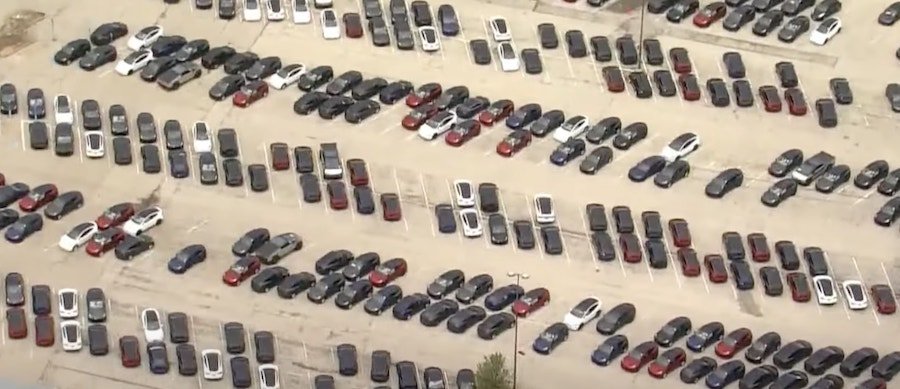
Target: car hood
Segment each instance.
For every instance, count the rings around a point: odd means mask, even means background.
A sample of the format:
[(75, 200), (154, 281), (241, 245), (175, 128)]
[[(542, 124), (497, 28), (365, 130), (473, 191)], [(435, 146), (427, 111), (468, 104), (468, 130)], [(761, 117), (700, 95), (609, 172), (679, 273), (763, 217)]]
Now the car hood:
[(768, 190), (761, 196), (761, 201), (767, 204), (774, 204), (781, 200), (780, 199), (779, 196)]
[(552, 344), (550, 342), (543, 338), (540, 337), (535, 340), (533, 344), (533, 348), (536, 350), (543, 351), (547, 351), (551, 348)]
[(446, 292), (447, 288), (441, 285), (434, 283), (427, 287), (427, 293), (432, 296), (437, 295), (444, 295)]
[(564, 152), (559, 150), (554, 150), (556, 151), (553, 151), (550, 157), (550, 159), (554, 162), (561, 162), (565, 161), (568, 155), (568, 154)]

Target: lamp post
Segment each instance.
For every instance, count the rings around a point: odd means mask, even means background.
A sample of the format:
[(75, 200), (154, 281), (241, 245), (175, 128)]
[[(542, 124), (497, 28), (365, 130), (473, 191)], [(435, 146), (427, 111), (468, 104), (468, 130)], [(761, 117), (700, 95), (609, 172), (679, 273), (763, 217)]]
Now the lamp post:
[(641, 0), (641, 6), (639, 24), (639, 38), (637, 44), (637, 48), (638, 64), (639, 68), (643, 68), (642, 64), (643, 64), (642, 56), (643, 46), (643, 41), (644, 29), (645, 17), (647, 6), (647, 0)]
[[(518, 315), (514, 315), (514, 337), (513, 360), (513, 379), (512, 388), (515, 389), (517, 388), (517, 371), (518, 349)], [(520, 286), (521, 280), (526, 279), (530, 277), (527, 273), (517, 272), (508, 272), (507, 276), (511, 278), (515, 278), (516, 282), (516, 286)]]

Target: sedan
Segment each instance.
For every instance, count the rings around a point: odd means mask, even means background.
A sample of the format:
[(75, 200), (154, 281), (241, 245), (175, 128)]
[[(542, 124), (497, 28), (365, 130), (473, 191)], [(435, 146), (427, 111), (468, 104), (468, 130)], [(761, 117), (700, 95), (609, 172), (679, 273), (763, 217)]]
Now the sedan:
[(75, 191), (71, 191), (62, 194), (48, 204), (44, 211), (44, 216), (52, 220), (58, 220), (70, 213), (80, 208), (84, 205), (84, 198), (81, 192)]
[(655, 155), (646, 158), (640, 161), (628, 171), (628, 178), (634, 182), (642, 182), (658, 173), (665, 168), (666, 164), (665, 158), (661, 156)]
[(551, 154), (549, 159), (554, 165), (563, 166), (583, 155), (586, 147), (584, 140), (576, 138), (571, 138), (558, 146)]
[(207, 256), (207, 251), (205, 246), (198, 244), (192, 244), (178, 251), (173, 258), (170, 259), (168, 263), (168, 269), (175, 274), (180, 274), (185, 272), (200, 263), (204, 262)]
[(738, 353), (750, 345), (753, 339), (752, 332), (746, 328), (740, 328), (730, 332), (716, 345), (715, 350), (716, 355), (722, 358), (730, 358)]
[(152, 249), (155, 244), (152, 238), (146, 235), (133, 236), (127, 235), (115, 248), (114, 253), (116, 257), (121, 260), (129, 260)]
[(481, 123), (474, 120), (465, 120), (460, 122), (451, 130), (447, 134), (444, 139), (447, 144), (451, 146), (457, 147), (462, 145), (481, 134)]
[(525, 130), (511, 131), (497, 146), (496, 150), (499, 155), (506, 157), (511, 157), (529, 145), (532, 139), (532, 132)]
[(567, 327), (562, 323), (556, 323), (552, 324), (542, 332), (538, 336), (533, 343), (532, 349), (539, 354), (548, 355), (557, 347), (568, 339), (569, 331)]
[(601, 169), (612, 161), (613, 157), (613, 153), (612, 149), (606, 146), (601, 146), (591, 151), (582, 161), (579, 168), (582, 173), (592, 175), (597, 173)]
[(648, 341), (638, 345), (629, 352), (622, 360), (620, 364), (623, 370), (634, 373), (638, 371), (655, 359), (656, 359), (659, 353), (659, 346), (653, 342)]
[(727, 16), (723, 22), (723, 29), (734, 32), (740, 30), (745, 25), (754, 20), (756, 13), (756, 11), (752, 5), (743, 5), (737, 8), (736, 8)]
[(710, 346), (722, 339), (725, 333), (723, 324), (719, 322), (710, 322), (705, 324), (688, 337), (686, 344), (687, 348), (695, 352), (701, 352)]
[(385, 262), (384, 262), (368, 275), (370, 282), (377, 287), (382, 287), (403, 276), (407, 273), (408, 266), (406, 261), (402, 258), (394, 258)]
[(237, 286), (260, 271), (261, 263), (258, 258), (252, 256), (239, 259), (231, 265), (227, 271), (223, 275), (223, 282), (230, 286)]
[(774, 184), (764, 192), (761, 198), (761, 203), (770, 207), (776, 207), (786, 200), (796, 195), (798, 187), (797, 181), (791, 178), (784, 178)]
[(648, 136), (648, 128), (645, 122), (635, 122), (626, 127), (617, 135), (613, 139), (613, 145), (616, 149), (623, 150), (627, 150)]
[(512, 304), (512, 310), (515, 315), (522, 317), (526, 317), (550, 302), (550, 292), (545, 288), (537, 288), (527, 292), (518, 300)]
[(655, 378), (665, 378), (670, 373), (678, 369), (686, 363), (686, 352), (680, 347), (674, 347), (665, 351), (649, 364), (648, 369), (648, 373)]
[(721, 1), (716, 1), (706, 5), (702, 10), (693, 17), (693, 24), (698, 27), (705, 28), (720, 20), (726, 16), (727, 10), (726, 4)]
[(803, 15), (795, 17), (786, 23), (781, 29), (778, 34), (778, 39), (783, 42), (788, 43), (794, 42), (797, 38), (809, 30), (810, 26), (810, 18)]

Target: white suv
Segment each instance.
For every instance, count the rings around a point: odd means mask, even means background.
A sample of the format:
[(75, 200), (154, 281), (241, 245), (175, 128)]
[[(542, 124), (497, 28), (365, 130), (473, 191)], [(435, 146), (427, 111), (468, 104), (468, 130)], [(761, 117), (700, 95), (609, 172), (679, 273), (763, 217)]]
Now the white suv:
[(206, 349), (201, 352), (201, 356), (203, 367), (203, 375), (206, 380), (221, 380), (224, 375), (224, 369), (221, 351), (214, 349)]
[(161, 315), (160, 315), (159, 311), (153, 308), (143, 309), (141, 316), (141, 320), (143, 329), (147, 343), (158, 342), (163, 342), (165, 338)]
[(77, 289), (65, 288), (59, 290), (58, 293), (59, 317), (63, 319), (74, 319), (78, 317), (79, 313), (78, 301), (79, 297)]
[(465, 180), (456, 180), (454, 183), (454, 187), (457, 206), (463, 208), (474, 207), (476, 204), (476, 200), (474, 187), (471, 181)]
[(440, 135), (448, 131), (456, 124), (458, 117), (455, 111), (445, 111), (440, 113), (428, 120), (419, 128), (418, 133), (420, 137), (426, 140), (433, 140)]
[(833, 305), (837, 303), (837, 293), (833, 279), (829, 276), (825, 275), (821, 275), (813, 277), (813, 282), (816, 292), (817, 300), (820, 305)]
[(82, 336), (81, 323), (75, 320), (68, 320), (61, 322), (60, 327), (62, 343), (62, 347), (64, 351), (79, 351), (82, 347)]
[(590, 122), (586, 117), (578, 115), (569, 119), (560, 127), (555, 130), (553, 134), (553, 138), (560, 143), (564, 143), (571, 139), (578, 138), (585, 134), (585, 132), (590, 128)]
[(553, 223), (556, 221), (556, 217), (553, 203), (552, 196), (548, 194), (537, 194), (534, 198), (535, 218), (537, 223), (546, 224)]
[(868, 306), (866, 291), (861, 281), (853, 280), (848, 280), (842, 284), (845, 297), (847, 301), (848, 308), (852, 310), (859, 310), (866, 309)]
[(477, 210), (469, 208), (469, 209), (460, 210), (459, 215), (463, 229), (463, 235), (469, 238), (474, 238), (482, 236), (483, 232), (483, 228), (481, 223), (480, 216)]

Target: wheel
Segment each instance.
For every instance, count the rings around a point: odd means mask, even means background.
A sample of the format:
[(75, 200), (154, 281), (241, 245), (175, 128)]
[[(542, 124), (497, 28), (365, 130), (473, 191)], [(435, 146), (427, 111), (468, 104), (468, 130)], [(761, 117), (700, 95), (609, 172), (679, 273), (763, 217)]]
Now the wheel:
[(163, 223), (163, 219), (159, 219), (155, 224), (157, 226), (161, 225)]

